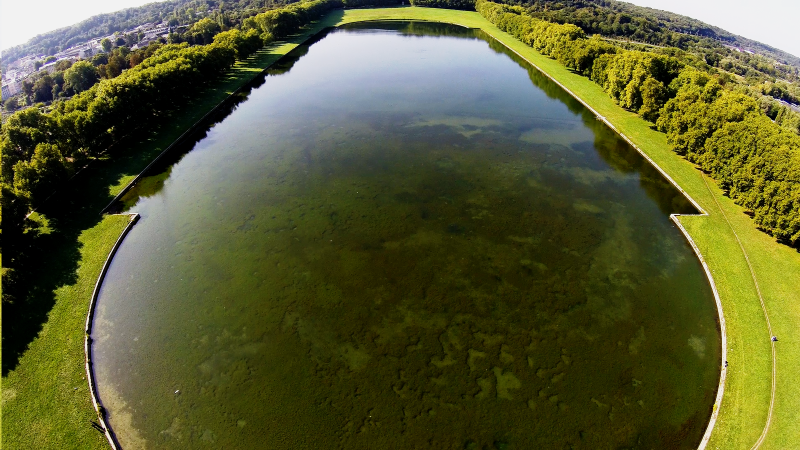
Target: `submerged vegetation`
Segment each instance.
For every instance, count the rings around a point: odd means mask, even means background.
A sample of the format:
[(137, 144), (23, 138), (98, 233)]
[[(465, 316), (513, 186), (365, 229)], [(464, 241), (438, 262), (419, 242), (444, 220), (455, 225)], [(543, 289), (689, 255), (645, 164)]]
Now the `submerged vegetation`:
[(136, 134), (152, 130), (162, 120), (186, 105), (197, 90), (211, 82), (232, 66), (236, 60), (245, 58), (266, 44), (287, 36), (341, 4), (338, 0), (316, 0), (292, 5), (283, 9), (267, 12), (250, 19), (243, 30), (234, 29), (217, 34), (209, 45), (190, 46), (186, 43), (163, 45), (141, 63), (115, 78), (102, 81), (67, 101), (57, 103), (52, 112), (43, 112), (38, 108), (30, 108), (14, 114), (3, 124), (0, 139), (3, 224), (4, 258), (3, 303), (24, 298), (26, 287), (16, 285), (13, 271), (24, 265), (25, 254), (14, 250), (25, 245), (25, 215), (50, 195), (58, 186), (92, 159), (114, 157), (124, 140)]
[[(796, 117), (785, 105), (778, 105), (769, 98), (757, 98), (753, 109), (753, 89), (772, 98), (797, 103), (797, 85), (780, 79), (768, 80), (757, 86), (738, 84), (724, 72), (716, 73), (681, 57), (681, 52), (658, 51), (625, 43), (613, 44), (607, 40), (585, 37), (593, 31), (579, 28), (559, 37), (566, 43), (571, 32), (576, 38), (571, 42), (581, 42), (587, 54), (582, 60), (573, 56), (574, 61), (583, 61), (581, 68), (593, 67), (599, 58), (616, 70), (627, 67), (631, 69), (628, 78), (614, 76), (607, 92), (623, 105), (649, 119), (654, 126), (667, 133), (675, 149), (714, 174), (737, 202), (751, 210), (758, 224), (778, 237), (784, 236), (784, 242), (797, 244), (796, 234), (798, 217), (798, 161), (797, 140), (789, 133), (782, 132), (768, 117), (784, 127)], [(70, 155), (65, 155), (54, 132), (64, 133), (64, 129), (58, 128), (67, 110), (80, 112), (75, 116), (90, 115), (90, 109), (64, 106), (61, 112), (42, 113), (33, 108), (24, 122), (18, 121), (17, 136), (22, 137), (27, 151), (14, 162), (21, 162), (25, 172), (17, 189), (14, 183), (14, 164), (6, 166), (7, 156), (3, 149), (3, 180), (2, 211), (6, 218), (3, 222), (3, 286), (4, 314), (8, 300), (24, 301), (25, 292), (34, 286), (16, 286), (14, 268), (23, 267), (37, 267), (48, 262), (28, 261), (28, 266), (23, 265), (36, 224), (22, 220), (36, 200), (36, 196), (46, 196), (59, 183), (51, 183), (51, 176), (62, 182), (83, 162), (97, 158), (114, 158), (115, 150), (124, 148), (120, 140), (112, 140), (115, 144), (108, 148), (86, 147)], [(784, 278), (797, 278), (791, 273), (780, 272), (768, 273), (773, 269), (775, 249), (761, 237), (749, 233), (746, 243), (761, 255), (761, 274), (768, 274), (782, 300), (779, 304), (789, 308), (794, 293), (780, 285)], [(122, 131), (133, 133), (155, 126), (179, 110), (180, 104), (161, 104), (163, 116), (135, 117), (147, 124), (140, 128), (97, 127), (103, 138), (123, 136)], [(535, 11), (501, 6), (508, 9), (497, 15), (517, 23), (534, 23)], [(118, 100), (107, 105), (101, 102), (93, 103), (94, 97), (83, 97), (87, 104), (94, 104), (93, 113), (105, 113), (124, 106), (110, 90), (106, 100)], [(717, 252), (717, 242), (702, 251), (710, 251), (714, 258), (730, 260), (742, 257), (736, 252)], [(199, 84), (183, 87), (176, 98), (181, 101), (191, 96), (198, 87), (212, 85), (198, 77)], [(123, 92), (148, 85), (151, 80), (140, 80), (136, 83), (113, 85)], [(81, 293), (72, 298), (79, 306), (67, 314), (80, 314), (86, 296)], [(429, 6), (458, 7), (463, 2), (444, 0), (440, 2), (428, 2)], [(64, 430), (84, 430), (86, 424), (73, 421), (67, 425), (61, 424)], [(348, 6), (370, 6), (380, 2), (355, 0), (346, 2)], [(791, 401), (783, 408), (778, 420), (790, 420)], [(213, 52), (230, 60), (231, 49), (237, 56), (236, 47), (225, 46), (227, 50)], [(757, 332), (743, 333), (736, 345), (747, 346), (746, 336), (761, 334), (760, 327)], [(193, 71), (194, 59), (187, 57), (181, 63), (188, 73)], [(692, 235), (704, 233), (704, 225), (698, 220), (690, 231)], [(93, 123), (82, 117), (71, 130), (87, 130), (83, 126)], [(722, 278), (720, 284), (729, 283), (736, 290), (746, 291), (742, 284)], [(63, 406), (60, 398), (46, 411), (57, 411)], [(182, 51), (191, 52), (184, 46), (169, 46), (176, 55)], [(784, 251), (780, 257), (780, 267), (790, 267)], [(741, 235), (746, 228), (745, 221), (737, 220), (736, 225)], [(722, 203), (730, 215), (737, 210), (732, 204)], [(241, 28), (234, 41), (248, 35), (248, 30)], [(259, 24), (256, 33), (263, 40), (264, 28)], [(8, 132), (4, 123), (2, 139), (8, 139)], [(741, 328), (759, 328), (761, 324), (748, 324)], [(681, 64), (673, 66), (674, 61), (662, 59), (671, 56)], [(193, 55), (207, 55), (207, 50), (198, 50)], [(101, 247), (87, 245), (87, 253)], [(785, 442), (797, 442), (787, 438), (785, 430), (782, 435)], [(30, 363), (34, 365), (47, 362), (47, 358)], [(39, 432), (27, 428), (25, 432), (30, 435)], [(735, 106), (732, 114), (728, 114), (727, 106)], [(103, 446), (103, 439), (97, 439), (96, 445)], [(577, 70), (577, 62), (567, 66)], [(7, 323), (14, 320), (13, 316), (6, 316)], [(379, 4), (398, 4), (393, 0)], [(430, 15), (427, 20), (435, 20), (438, 16)], [(7, 354), (4, 350), (4, 375)], [(339, 7), (332, 0), (330, 8)], [(104, 81), (93, 92), (101, 92), (101, 86)], [(80, 284), (94, 281), (80, 279)], [(600, 86), (606, 88), (607, 77)], [(79, 214), (96, 214), (95, 210)], [(86, 400), (85, 410), (92, 408)], [(627, 55), (616, 60), (618, 53)], [(708, 65), (726, 70), (725, 66)], [(757, 265), (758, 256), (751, 255)], [(84, 137), (89, 143), (94, 138)], [(127, 98), (142, 99), (134, 95)], [(777, 143), (770, 147), (764, 143)], [(4, 406), (7, 397), (4, 389)], [(585, 75), (592, 77), (592, 70)], [(111, 123), (100, 121), (98, 125)], [(133, 124), (117, 124), (121, 127)], [(87, 242), (93, 243), (90, 235)], [(113, 241), (113, 235), (106, 240)]]

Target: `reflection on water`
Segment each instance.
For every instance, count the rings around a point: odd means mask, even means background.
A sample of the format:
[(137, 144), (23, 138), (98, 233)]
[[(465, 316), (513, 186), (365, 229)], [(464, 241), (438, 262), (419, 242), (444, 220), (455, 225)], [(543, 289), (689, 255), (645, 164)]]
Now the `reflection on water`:
[(124, 448), (691, 448), (697, 445), (708, 419), (718, 379), (719, 339), (711, 291), (690, 249), (666, 216), (672, 212), (692, 212), (691, 206), (629, 147), (564, 92), (474, 30), (425, 23), (370, 23), (332, 31), (281, 64), (171, 166), (149, 177), (125, 199), (142, 216), (113, 261), (99, 300), (94, 339), (99, 391)]

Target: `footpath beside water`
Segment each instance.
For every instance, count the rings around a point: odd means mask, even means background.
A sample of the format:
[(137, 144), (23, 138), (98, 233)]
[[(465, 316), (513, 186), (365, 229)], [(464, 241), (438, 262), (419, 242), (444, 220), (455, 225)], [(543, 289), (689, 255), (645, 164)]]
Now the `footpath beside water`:
[[(482, 29), (565, 87), (623, 135), (650, 159), (707, 212), (709, 216), (682, 216), (677, 219), (686, 231), (707, 263), (716, 283), (722, 305), (726, 327), (727, 362), (725, 394), (720, 404), (714, 405), (719, 417), (706, 447), (727, 449), (772, 448), (779, 449), (800, 448), (800, 388), (794, 368), (800, 364), (800, 346), (796, 337), (800, 321), (800, 254), (757, 229), (745, 212), (712, 183), (706, 184), (700, 171), (693, 165), (673, 152), (664, 135), (651, 128), (651, 124), (618, 106), (600, 87), (588, 79), (570, 71), (556, 61), (546, 57), (496, 27), (474, 12), (419, 8), (348, 10), (340, 23), (370, 20), (424, 20), (445, 22)], [(775, 353), (775, 385), (773, 389), (773, 355), (765, 313), (769, 316), (773, 333), (779, 337)], [(764, 302), (763, 310), (754, 280), (757, 280)], [(770, 417), (771, 392), (775, 397), (774, 408)]]
[[(3, 442), (7, 448), (107, 448), (107, 442), (90, 424), (95, 419), (83, 365), (83, 324), (87, 311), (87, 303), (109, 251), (128, 224), (127, 217), (111, 216), (99, 217), (97, 213), (147, 166), (149, 162), (222, 100), (274, 62), (325, 27), (368, 20), (429, 20), (480, 28), (561, 83), (627, 137), (707, 211), (709, 216), (679, 218), (710, 268), (719, 291), (727, 327), (728, 365), (725, 395), (721, 404), (714, 406), (720, 412), (708, 448), (751, 448), (759, 439), (767, 422), (772, 388), (772, 354), (766, 322), (742, 247), (745, 249), (761, 291), (774, 334), (781, 338), (776, 346), (775, 408), (761, 448), (796, 449), (800, 440), (800, 390), (795, 368), (800, 362), (800, 347), (797, 336), (800, 318), (800, 254), (757, 230), (749, 217), (714, 185), (707, 186), (697, 168), (671, 151), (664, 135), (651, 129), (649, 123), (616, 105), (597, 85), (544, 56), (493, 26), (476, 12), (420, 8), (391, 8), (335, 11), (306, 32), (285, 43), (276, 43), (235, 66), (216, 88), (199, 94), (184, 116), (174, 118), (152, 136), (131, 144), (128, 158), (97, 164), (40, 212), (59, 221), (54, 227), (64, 235), (53, 244), (59, 247), (48, 254), (52, 261), (42, 261), (41, 267), (63, 272), (63, 278), (45, 286), (53, 288), (44, 294), (51, 305), (34, 334), (19, 337), (25, 350), (3, 357), (17, 360), (3, 379)], [(740, 238), (742, 249), (737, 242), (734, 233)]]
[(178, 114), (165, 118), (163, 125), (151, 134), (133, 139), (111, 160), (96, 161), (41, 207), (32, 219), (45, 224), (45, 235), (37, 249), (39, 265), (30, 276), (32, 287), (31, 308), (21, 320), (24, 326), (7, 327), (3, 334), (2, 437), (3, 448), (58, 448), (109, 449), (105, 434), (92, 427), (98, 422), (85, 369), (85, 322), (93, 289), (112, 248), (130, 223), (128, 215), (99, 215), (110, 200), (125, 189), (157, 156), (238, 90), (249, 83), (279, 59), (342, 17), (342, 11), (338, 11), (298, 35), (263, 48), (246, 60), (238, 62), (215, 83), (196, 95), (195, 99)]

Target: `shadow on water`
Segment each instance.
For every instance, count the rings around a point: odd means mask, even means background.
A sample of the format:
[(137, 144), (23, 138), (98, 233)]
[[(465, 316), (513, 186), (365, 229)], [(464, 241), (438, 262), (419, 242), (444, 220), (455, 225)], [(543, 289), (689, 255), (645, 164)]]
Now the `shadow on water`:
[[(41, 331), (56, 302), (55, 289), (77, 284), (82, 245), (78, 239), (83, 232), (98, 225), (102, 218), (99, 213), (112, 199), (108, 188), (117, 184), (122, 177), (137, 173), (158, 155), (157, 141), (172, 141), (184, 128), (178, 113), (167, 114), (165, 124), (138, 138), (127, 138), (113, 159), (94, 161), (38, 208), (38, 214), (47, 218), (47, 233), (40, 233), (35, 229), (27, 233), (23, 242), (18, 244), (25, 258), (15, 272), (16, 303), (2, 304), (3, 327), (2, 332), (2, 376), (16, 368), (22, 355)], [(208, 130), (225, 118), (247, 99), (251, 91), (264, 83), (267, 73), (256, 78), (213, 113), (199, 130), (177, 145), (182, 151), (170, 152), (170, 156), (154, 167), (160, 167), (163, 173), (207, 134)], [(332, 23), (338, 22), (343, 15), (343, 11), (334, 11), (324, 19)], [(206, 89), (216, 90), (215, 83), (224, 79), (226, 74), (219, 80), (212, 80)], [(117, 203), (109, 212), (118, 212), (125, 206)], [(302, 39), (303, 34), (290, 38), (289, 43)], [(197, 106), (189, 104), (180, 109), (188, 110)], [(162, 181), (150, 184), (160, 185), (167, 178), (164, 174)]]
[(474, 30), (489, 44), (490, 48), (496, 52), (507, 56), (521, 67), (526, 69), (533, 84), (540, 89), (550, 98), (565, 104), (572, 113), (580, 116), (584, 125), (592, 130), (595, 136), (594, 142), (587, 142), (572, 144), (573, 150), (591, 152), (593, 148), (602, 160), (620, 173), (638, 173), (641, 186), (647, 194), (659, 207), (664, 214), (699, 214), (699, 212), (684, 195), (675, 189), (652, 164), (640, 155), (631, 145), (599, 119), (579, 101), (518, 55), (488, 35), (479, 30)]
[[(125, 201), (150, 213), (116, 257), (118, 282), (107, 282), (98, 314), (113, 333), (98, 329), (97, 349), (101, 399), (120, 399), (163, 416), (135, 414), (132, 426), (156, 442), (189, 423), (220, 447), (245, 448), (238, 440), (267, 437), (266, 427), (244, 434), (238, 432), (247, 423), (279, 423), (295, 440), (302, 435), (307, 444), (339, 441), (343, 449), (369, 438), (372, 443), (402, 435), (405, 442), (444, 448), (499, 448), (534, 439), (589, 449), (593, 438), (575, 419), (619, 435), (618, 446), (689, 447), (701, 431), (713, 390), (698, 393), (699, 412), (663, 412), (699, 392), (686, 375), (713, 379), (714, 360), (714, 328), (704, 322), (676, 333), (671, 325), (686, 323), (687, 310), (668, 308), (676, 298), (698, 298), (694, 287), (705, 286), (678, 233), (664, 233), (670, 225), (650, 199), (664, 212), (682, 211), (679, 194), (630, 146), (554, 83), (519, 60), (535, 86), (546, 94), (520, 97), (521, 89), (533, 87), (515, 64), (503, 63), (513, 78), (479, 78), (478, 69), (464, 70), (476, 85), (451, 82), (461, 90), (430, 101), (435, 107), (387, 104), (375, 109), (376, 98), (353, 99), (349, 109), (297, 108), (276, 123), (267, 117), (250, 141), (223, 142), (226, 129), (240, 135), (255, 129), (249, 117), (236, 129), (244, 110), (230, 118), (231, 125), (208, 131), (248, 99), (274, 114), (266, 95), (249, 95), (270, 76), (305, 73), (306, 65), (294, 66), (305, 54), (314, 76), (331, 78), (331, 72), (312, 66), (316, 53), (301, 45), (227, 104), (149, 172)], [(479, 31), (437, 24), (372, 23), (349, 27), (394, 30), (409, 37), (429, 33), (493, 42)], [(209, 133), (209, 146), (197, 154), (211, 170), (195, 178), (193, 164), (171, 167)], [(216, 431), (221, 398), (247, 418), (232, 417), (234, 433)], [(226, 150), (264, 147), (265, 136), (284, 146), (266, 158), (258, 151), (240, 159)], [(302, 76), (294, 91), (323, 99), (328, 85), (310, 86)], [(343, 46), (329, 52), (326, 64), (341, 64), (345, 55), (359, 55)], [(465, 55), (502, 61), (477, 41)], [(191, 410), (158, 394), (179, 387)], [(369, 77), (378, 93), (395, 70)], [(434, 445), (429, 430), (457, 430), (437, 437), (456, 445)], [(147, 361), (161, 342), (170, 342), (156, 365)], [(128, 410), (108, 402), (112, 425)], [(360, 438), (375, 413), (383, 427)], [(506, 96), (477, 88), (492, 79)], [(231, 184), (219, 198), (213, 195), (216, 182)], [(148, 204), (143, 197), (162, 190), (165, 195)], [(660, 294), (673, 278), (675, 297)], [(140, 265), (140, 254), (152, 254), (154, 264)], [(644, 422), (643, 413), (654, 414), (659, 427)], [(456, 54), (443, 45), (437, 61)], [(599, 370), (602, 358), (620, 372)], [(407, 93), (420, 90), (409, 74)], [(164, 431), (172, 416), (182, 418)], [(337, 87), (349, 78), (333, 78)], [(680, 380), (674, 386), (660, 380)]]
[[(565, 104), (572, 113), (580, 116), (583, 124), (592, 130), (595, 136), (595, 141), (571, 145), (576, 151), (591, 151), (591, 146), (601, 158), (618, 172), (639, 174), (640, 184), (647, 194), (659, 207), (664, 214), (698, 214), (696, 208), (679, 192), (645, 159), (631, 146), (614, 131), (601, 121), (579, 101), (518, 55), (483, 31), (451, 24), (420, 21), (367, 21), (347, 24), (338, 28), (348, 30), (383, 30), (397, 32), (404, 36), (437, 37), (453, 37), (486, 41), (494, 52), (505, 55), (527, 71), (531, 82), (550, 98)], [(108, 212), (122, 212), (134, 206), (140, 198), (155, 195), (163, 188), (163, 183), (169, 176), (172, 166), (178, 162), (200, 142), (216, 124), (221, 122), (237, 109), (239, 105), (248, 99), (252, 91), (262, 86), (268, 77), (288, 74), (297, 62), (308, 53), (310, 46), (323, 39), (337, 28), (329, 27), (318, 33), (275, 62), (265, 71), (232, 96), (190, 134), (177, 143), (146, 171), (143, 178), (113, 205), (109, 207)]]
[(244, 102), (248, 100), (252, 91), (262, 86), (269, 76), (279, 76), (289, 73), (294, 65), (304, 56), (308, 53), (309, 46), (323, 38), (333, 29), (326, 28), (276, 61), (270, 67), (229, 97), (217, 108), (181, 139), (177, 141), (144, 170), (142, 178), (114, 203), (108, 206), (105, 212), (114, 214), (128, 210), (135, 205), (140, 198), (152, 196), (160, 192), (173, 167), (201, 141), (207, 137), (211, 129), (229, 116)]

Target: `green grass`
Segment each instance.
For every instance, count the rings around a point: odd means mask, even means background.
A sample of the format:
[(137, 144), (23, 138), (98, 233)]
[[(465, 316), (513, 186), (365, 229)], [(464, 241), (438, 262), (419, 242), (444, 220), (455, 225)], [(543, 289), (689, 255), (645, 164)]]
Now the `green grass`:
[(90, 398), (84, 369), (83, 330), (91, 294), (105, 259), (128, 221), (128, 216), (99, 216), (103, 207), (156, 156), (209, 111), (271, 64), (327, 25), (319, 24), (303, 34), (263, 49), (247, 60), (238, 63), (226, 74), (197, 95), (193, 102), (151, 134), (130, 142), (114, 160), (97, 160), (75, 178), (70, 185), (40, 208), (32, 217), (40, 226), (41, 235), (30, 250), (38, 263), (36, 269), (24, 275), (30, 294), (24, 306), (4, 304), (2, 403), (2, 449), (101, 449), (109, 447), (103, 435), (91, 427), (91, 421), (97, 419)]
[[(762, 448), (779, 449), (800, 448), (800, 380), (797, 375), (800, 357), (797, 335), (800, 325), (800, 254), (755, 229), (751, 219), (712, 183), (708, 189), (698, 169), (672, 152), (663, 135), (651, 129), (649, 123), (617, 106), (597, 85), (567, 69), (496, 28), (475, 12), (420, 8), (391, 8), (338, 11), (330, 14), (310, 31), (284, 44), (265, 49), (247, 61), (239, 64), (223, 80), (199, 95), (194, 103), (148, 138), (130, 144), (128, 156), (94, 164), (64, 194), (41, 210), (53, 231), (43, 243), (42, 273), (31, 277), (42, 282), (33, 297), (41, 302), (40, 312), (30, 314), (8, 339), (4, 330), (3, 426), (2, 435), (5, 448), (106, 448), (103, 436), (88, 425), (94, 416), (83, 371), (82, 330), (91, 291), (108, 252), (127, 221), (127, 217), (109, 216), (102, 218), (97, 214), (150, 160), (227, 95), (320, 28), (359, 21), (412, 19), (452, 23), (484, 30), (572, 91), (635, 143), (710, 214), (706, 217), (682, 217), (680, 221), (695, 241), (710, 266), (722, 300), (728, 335), (728, 378), (717, 424), (708, 448), (731, 449), (750, 448), (764, 428), (770, 398), (771, 366), (769, 338), (764, 318), (744, 256), (717, 204), (722, 206), (753, 264), (778, 342), (776, 403), (770, 430)], [(11, 351), (11, 367), (6, 368), (7, 353)]]
[[(681, 217), (680, 220), (700, 249), (711, 269), (721, 297), (727, 328), (729, 366), (725, 392), (717, 422), (708, 449), (748, 449), (756, 442), (765, 425), (769, 406), (771, 382), (771, 353), (766, 323), (747, 264), (730, 228), (735, 229), (752, 263), (763, 294), (774, 332), (778, 335), (776, 400), (771, 427), (761, 449), (787, 449), (800, 447), (800, 380), (797, 376), (800, 358), (797, 334), (800, 329), (800, 253), (779, 243), (755, 228), (751, 219), (712, 183), (708, 189), (698, 169), (671, 151), (664, 134), (654, 131), (648, 122), (616, 105), (600, 87), (586, 78), (571, 72), (556, 61), (542, 55), (496, 27), (474, 12), (419, 8), (347, 10), (340, 23), (374, 20), (411, 19), (452, 23), (482, 29), (562, 84), (609, 121), (652, 159), (710, 214), (706, 217)], [(725, 211), (732, 226), (723, 218), (715, 199)]]
[(92, 420), (97, 420), (91, 401), (84, 366), (84, 324), (89, 302), (96, 280), (110, 250), (129, 220), (128, 216), (108, 216), (99, 223), (81, 234), (78, 241), (80, 262), (75, 282), (58, 287), (55, 292), (56, 301), (40, 333), (20, 359), (17, 369), (3, 379), (2, 403), (3, 423), (3, 444), (5, 448), (102, 448), (107, 445), (104, 436), (89, 426)]

